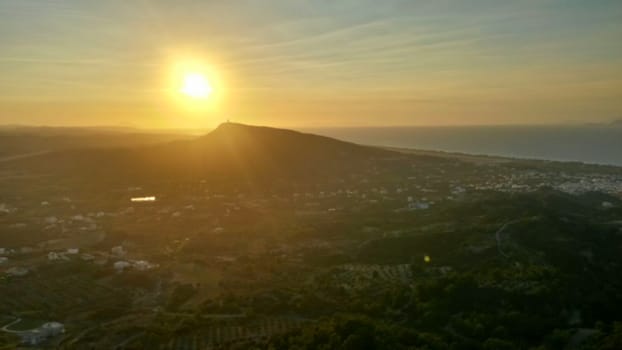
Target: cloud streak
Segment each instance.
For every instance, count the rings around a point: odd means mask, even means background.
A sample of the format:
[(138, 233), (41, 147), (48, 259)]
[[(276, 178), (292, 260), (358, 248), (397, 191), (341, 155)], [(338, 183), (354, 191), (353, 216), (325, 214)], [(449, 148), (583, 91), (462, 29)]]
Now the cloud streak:
[[(240, 109), (235, 101), (253, 101), (242, 113), (248, 114), (253, 108), (268, 117), (268, 101), (281, 111), (288, 111), (300, 118), (313, 118), (313, 101), (319, 98), (341, 106), (320, 109), (344, 120), (343, 124), (366, 118), (381, 107), (369, 108), (369, 113), (361, 113), (360, 106), (397, 103), (400, 107), (396, 117), (402, 125), (408, 123), (408, 111), (418, 115), (421, 103), (465, 105), (464, 116), (472, 116), (483, 110), (487, 99), (498, 101), (549, 101), (550, 106), (541, 109), (544, 117), (562, 119), (563, 104), (564, 96), (583, 97), (580, 110), (622, 110), (620, 103), (612, 102), (622, 89), (622, 47), (616, 43), (622, 35), (622, 3), (615, 1), (586, 2), (577, 0), (537, 2), (459, 1), (316, 1), (186, 1), (174, 2), (153, 0), (131, 1), (36, 1), (5, 0), (0, 5), (0, 65), (2, 101), (24, 98), (29, 92), (37, 92), (29, 99), (108, 100), (134, 98), (161, 104), (164, 76), (175, 57), (193, 56), (210, 62), (228, 78), (226, 84), (231, 100), (221, 108), (224, 114)], [(499, 122), (514, 122), (505, 118), (502, 105), (497, 105)], [(450, 121), (458, 112), (453, 110), (445, 115)], [(444, 119), (442, 110), (436, 108), (437, 118)], [(528, 114), (537, 115), (538, 104)]]

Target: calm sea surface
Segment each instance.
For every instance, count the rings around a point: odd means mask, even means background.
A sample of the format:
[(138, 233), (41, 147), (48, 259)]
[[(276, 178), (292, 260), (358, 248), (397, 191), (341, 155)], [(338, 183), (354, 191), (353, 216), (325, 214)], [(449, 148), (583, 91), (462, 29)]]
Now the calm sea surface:
[(362, 144), (467, 153), (472, 154), (507, 156), (511, 157), (556, 160), (617, 165), (622, 166), (622, 127), (618, 126), (469, 126), (465, 127), (387, 127), (355, 128), (334, 128), (308, 129), (304, 131)]

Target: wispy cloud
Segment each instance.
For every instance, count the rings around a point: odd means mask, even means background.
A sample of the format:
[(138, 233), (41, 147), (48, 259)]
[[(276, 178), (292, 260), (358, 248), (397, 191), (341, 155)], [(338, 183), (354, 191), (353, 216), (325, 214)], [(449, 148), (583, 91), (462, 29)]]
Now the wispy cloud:
[(409, 107), (415, 112), (417, 103), (484, 103), (485, 99), (505, 100), (523, 98), (558, 101), (565, 95), (578, 96), (583, 91), (586, 106), (602, 97), (610, 101), (622, 79), (622, 46), (616, 44), (622, 34), (622, 3), (615, 1), (588, 2), (575, 0), (504, 2), (491, 0), (461, 1), (441, 0), (432, 2), (411, 0), (281, 1), (248, 0), (232, 2), (213, 1), (113, 0), (28, 1), (6, 0), (0, 3), (0, 87), (4, 100), (34, 91), (41, 97), (98, 98), (124, 94), (118, 99), (152, 94), (154, 100), (160, 97), (162, 78), (172, 56), (189, 52), (211, 59), (229, 80), (227, 90), (241, 94), (236, 98), (260, 102), (326, 98), (340, 99), (351, 105), (372, 99), (377, 106), (383, 101), (400, 104), (400, 115), (406, 115)]

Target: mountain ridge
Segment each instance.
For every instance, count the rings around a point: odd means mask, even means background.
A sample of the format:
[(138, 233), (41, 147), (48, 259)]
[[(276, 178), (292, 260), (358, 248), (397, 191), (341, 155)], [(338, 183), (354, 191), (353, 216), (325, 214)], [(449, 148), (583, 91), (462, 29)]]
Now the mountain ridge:
[(10, 162), (10, 165), (25, 169), (81, 178), (95, 177), (99, 179), (103, 177), (117, 177), (140, 179), (208, 178), (258, 180), (262, 181), (280, 178), (294, 178), (345, 174), (350, 171), (361, 170), (370, 165), (370, 161), (382, 157), (388, 157), (399, 153), (378, 148), (351, 143), (327, 137), (290, 130), (233, 123), (223, 123), (214, 130), (202, 136), (188, 140), (180, 140), (139, 147), (122, 147), (107, 149), (77, 149), (52, 152)]

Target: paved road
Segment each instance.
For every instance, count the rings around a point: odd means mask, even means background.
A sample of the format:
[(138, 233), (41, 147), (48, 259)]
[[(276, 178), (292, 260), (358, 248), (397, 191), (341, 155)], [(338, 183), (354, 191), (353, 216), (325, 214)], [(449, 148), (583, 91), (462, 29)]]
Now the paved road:
[(533, 220), (537, 220), (540, 216), (533, 216), (531, 217), (523, 218), (505, 222), (495, 233), (497, 248), (500, 254), (501, 255), (506, 258), (509, 258), (509, 255), (504, 252), (501, 247), (502, 240), (501, 235), (505, 229), (509, 226), (517, 223), (533, 221)]
[(511, 223), (507, 222), (505, 223), (504, 223), (502, 227), (498, 229), (495, 233), (497, 248), (499, 252), (503, 257), (508, 258), (509, 256), (504, 252), (503, 251), (501, 247), (501, 236), (500, 236), (503, 230), (507, 229), (505, 228)]
[(24, 331), (11, 330), (9, 329), (8, 328), (15, 324), (19, 323), (21, 320), (21, 318), (18, 318), (16, 319), (2, 327), (1, 330), (5, 332), (12, 333), (19, 333)]

